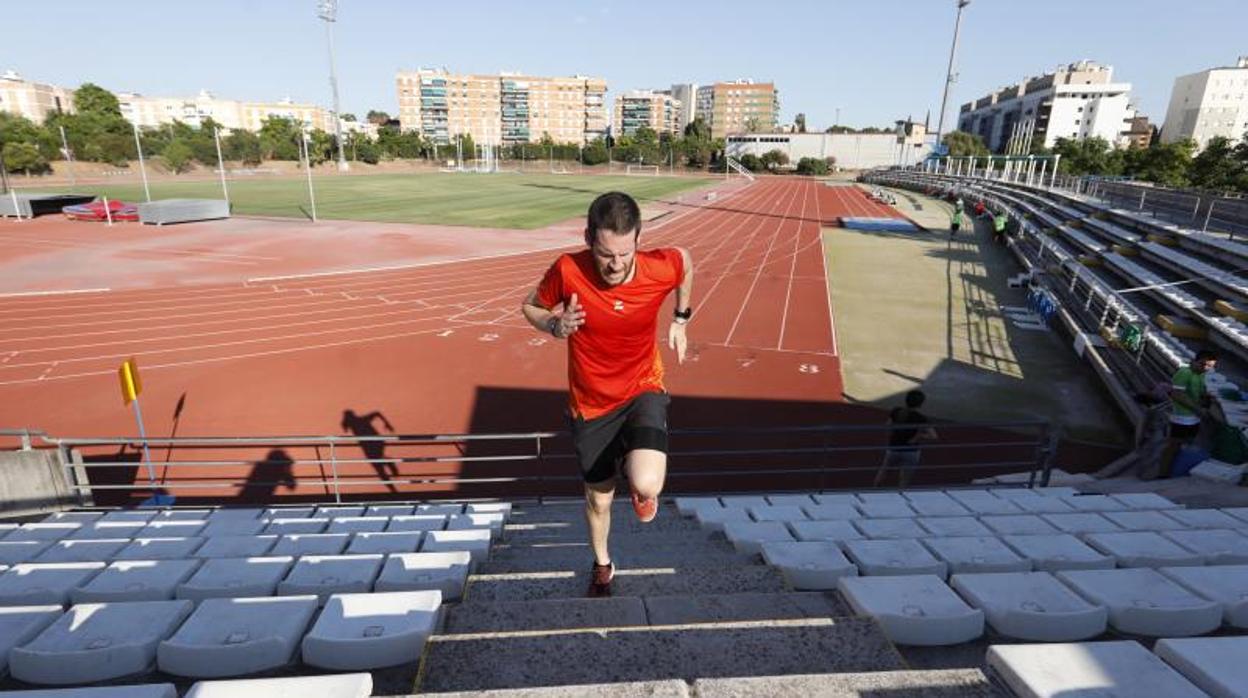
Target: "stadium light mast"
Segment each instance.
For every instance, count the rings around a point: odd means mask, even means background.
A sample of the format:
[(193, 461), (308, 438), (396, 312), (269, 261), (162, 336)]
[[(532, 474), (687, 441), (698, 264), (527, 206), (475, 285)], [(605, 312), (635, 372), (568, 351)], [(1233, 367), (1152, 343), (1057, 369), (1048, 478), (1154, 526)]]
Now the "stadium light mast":
[(956, 81), (957, 77), (954, 69), (956, 54), (959, 38), (963, 9), (970, 4), (971, 0), (956, 0), (957, 10), (955, 25), (942, 101), (936, 135), (936, 144), (939, 148), (943, 134), (945, 119), (951, 85)]
[(332, 25), (336, 22), (337, 0), (317, 0), (317, 16), (325, 22), (329, 59), (330, 74), (329, 79), (332, 93), (334, 116), (335, 135), (337, 143), (338, 167), (339, 171), (347, 171), (349, 166), (345, 158), (341, 122), (341, 114), (336, 74), (332, 30)]

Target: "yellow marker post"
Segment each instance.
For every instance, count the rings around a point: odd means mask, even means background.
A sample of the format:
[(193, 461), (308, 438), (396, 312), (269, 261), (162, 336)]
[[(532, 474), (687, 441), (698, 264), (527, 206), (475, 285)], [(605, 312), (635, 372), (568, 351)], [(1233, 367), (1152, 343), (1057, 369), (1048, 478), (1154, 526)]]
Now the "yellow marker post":
[(155, 476), (145, 431), (139, 399), (142, 389), (142, 382), (135, 359), (133, 357), (123, 362), (119, 368), (119, 378), (124, 405), (133, 405), (144, 455), (144, 461), (148, 474), (150, 485), (155, 485)]

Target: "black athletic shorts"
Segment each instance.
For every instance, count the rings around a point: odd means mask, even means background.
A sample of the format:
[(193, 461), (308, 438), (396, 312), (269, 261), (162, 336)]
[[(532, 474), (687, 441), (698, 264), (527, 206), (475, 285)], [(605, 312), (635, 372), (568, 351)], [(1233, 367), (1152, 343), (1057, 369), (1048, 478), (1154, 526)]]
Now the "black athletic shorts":
[(645, 392), (607, 414), (588, 420), (577, 417), (570, 418), (574, 446), (584, 481), (591, 484), (605, 481), (614, 477), (628, 452), (635, 449), (649, 449), (668, 452), (667, 410), (671, 396), (662, 392)]
[(1200, 431), (1201, 424), (1182, 424), (1171, 422), (1169, 424), (1169, 438), (1182, 441), (1188, 441), (1197, 437)]

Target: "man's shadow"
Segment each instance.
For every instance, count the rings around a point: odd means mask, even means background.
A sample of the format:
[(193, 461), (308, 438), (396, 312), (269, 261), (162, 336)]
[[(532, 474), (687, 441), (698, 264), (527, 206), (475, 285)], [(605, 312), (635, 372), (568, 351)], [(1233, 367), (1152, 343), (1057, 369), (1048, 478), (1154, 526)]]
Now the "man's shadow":
[[(374, 426), (374, 422), (379, 419), (388, 433), (395, 433), (394, 427), (381, 412), (375, 411), (359, 416), (352, 410), (344, 410), (341, 423), (342, 429), (358, 437), (375, 437), (381, 435)], [(377, 472), (380, 479), (390, 481), (396, 479), (399, 473), (398, 464), (393, 460), (386, 460), (384, 441), (361, 438), (359, 445), (366, 458)], [(387, 482), (386, 487), (392, 492), (398, 492), (395, 482)]]
[(247, 478), (242, 495), (246, 499), (266, 502), (271, 500), (278, 487), (282, 486), (289, 490), (295, 490), (296, 481), (293, 471), (294, 461), (284, 449), (273, 449), (268, 452), (264, 459), (255, 463)]

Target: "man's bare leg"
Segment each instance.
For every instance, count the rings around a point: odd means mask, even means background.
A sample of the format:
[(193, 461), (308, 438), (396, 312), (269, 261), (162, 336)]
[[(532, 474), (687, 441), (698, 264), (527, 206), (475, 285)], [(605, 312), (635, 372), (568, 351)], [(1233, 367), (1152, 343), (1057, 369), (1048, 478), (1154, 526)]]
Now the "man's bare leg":
[(611, 507), (615, 486), (613, 478), (600, 483), (585, 483), (586, 504), (585, 513), (590, 536), (590, 544), (597, 564), (606, 566), (611, 560), (608, 547), (608, 542), (611, 518)]
[(630, 484), (633, 490), (646, 499), (652, 499), (658, 497), (662, 490), (665, 483), (667, 454), (662, 451), (651, 449), (635, 449), (628, 452), (626, 464)]

